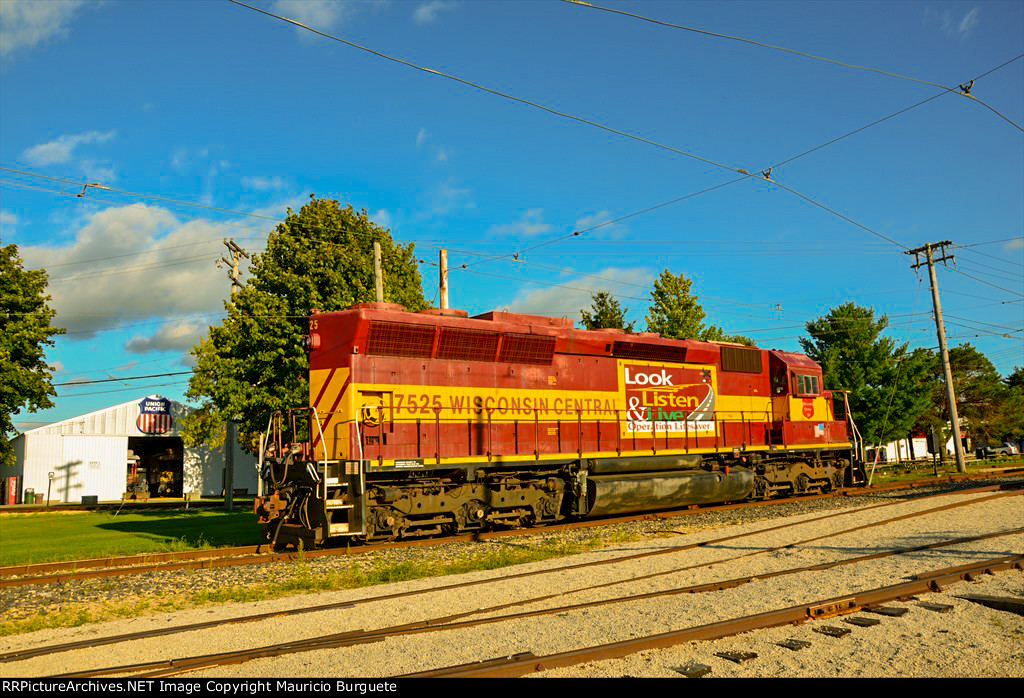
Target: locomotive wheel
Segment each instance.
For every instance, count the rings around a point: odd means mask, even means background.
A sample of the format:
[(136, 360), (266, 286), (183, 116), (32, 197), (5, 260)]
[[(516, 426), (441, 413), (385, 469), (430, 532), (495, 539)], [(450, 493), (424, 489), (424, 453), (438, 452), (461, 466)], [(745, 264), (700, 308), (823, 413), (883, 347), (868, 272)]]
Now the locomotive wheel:
[(794, 488), (797, 493), (804, 493), (808, 491), (810, 483), (810, 477), (805, 473), (799, 473), (795, 479)]
[(461, 530), (465, 530), (470, 529), (474, 530), (482, 528), (486, 514), (486, 508), (483, 502), (476, 500), (472, 500), (462, 505), (457, 512), (456, 517), (458, 525)]
[(759, 475), (755, 477), (754, 490), (752, 496), (755, 499), (767, 500), (769, 497), (769, 481), (764, 477)]
[(369, 537), (374, 540), (394, 540), (400, 537), (405, 527), (404, 518), (401, 514), (387, 507), (375, 507), (368, 518), (369, 527), (372, 531)]

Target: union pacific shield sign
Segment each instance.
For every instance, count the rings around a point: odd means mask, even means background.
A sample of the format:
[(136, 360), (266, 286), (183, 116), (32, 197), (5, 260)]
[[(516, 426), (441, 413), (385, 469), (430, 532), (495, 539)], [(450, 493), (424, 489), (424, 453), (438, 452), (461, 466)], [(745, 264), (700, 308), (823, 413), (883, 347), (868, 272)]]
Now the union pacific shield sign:
[(626, 402), (627, 414), (626, 431), (630, 433), (647, 432), (687, 434), (713, 434), (715, 429), (715, 366), (666, 364), (619, 360), (619, 383)]
[(143, 434), (158, 435), (168, 432), (173, 426), (171, 411), (171, 401), (162, 397), (154, 395), (145, 398), (139, 402), (139, 416), (137, 420), (137, 427)]

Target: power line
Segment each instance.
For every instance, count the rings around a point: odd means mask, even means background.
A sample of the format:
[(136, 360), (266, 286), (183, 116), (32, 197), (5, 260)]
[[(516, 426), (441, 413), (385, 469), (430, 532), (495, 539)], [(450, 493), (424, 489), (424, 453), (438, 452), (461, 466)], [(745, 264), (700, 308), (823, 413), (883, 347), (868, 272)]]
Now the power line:
[(122, 274), (194, 263), (200, 261), (216, 259), (216, 255), (206, 254), (181, 258), (128, 267), (91, 272), (85, 272), (74, 275), (62, 277), (55, 277), (48, 280), (50, 283), (81, 280)]
[(1024, 282), (1024, 275), (1014, 273), (997, 269), (989, 265), (977, 264), (962, 259), (958, 261), (958, 267), (965, 267), (969, 270), (988, 274), (992, 278), (1020, 283)]
[(148, 390), (152, 388), (169, 386), (170, 385), (182, 385), (188, 381), (183, 380), (179, 380), (166, 383), (138, 386), (85, 393), (77, 393), (58, 395), (55, 397), (62, 398), (74, 398), (95, 395), (132, 391), (139, 391)]
[[(157, 196), (121, 190), (106, 186), (84, 185), (89, 188), (95, 186), (101, 190), (144, 199), (187, 206), (223, 213), (279, 222), (276, 218), (261, 215), (188, 202)], [(51, 181), (78, 186), (83, 186), (81, 182), (37, 174), (0, 166), (0, 171), (26, 176), (30, 176)]]
[(139, 380), (162, 377), (166, 377), (190, 374), (197, 372), (192, 370), (187, 371), (171, 372), (136, 376), (120, 377), (115, 377), (103, 379), (91, 380), (73, 381), (61, 383), (52, 383), (53, 387), (73, 386), (114, 382), (122, 382), (134, 380)]
[(1024, 237), (1015, 237), (977, 243), (965, 245), (959, 245), (955, 247), (960, 248), (970, 248), (983, 245), (998, 244), (998, 243), (1018, 241), (1024, 241)]
[(744, 43), (787, 53), (814, 60), (826, 62), (842, 67), (866, 71), (916, 83), (942, 88), (949, 91), (954, 91), (943, 85), (925, 80), (902, 75), (879, 69), (845, 63), (840, 61), (754, 40), (667, 22), (620, 10), (601, 6), (579, 0), (561, 0), (568, 4), (625, 16), (662, 26), (677, 29), (708, 36)]
[(944, 269), (951, 272), (960, 274), (966, 277), (1005, 292), (1024, 297), (1024, 294), (1001, 287), (957, 269), (954, 267), (943, 266)]
[[(783, 52), (814, 60), (825, 62), (842, 67), (870, 72), (898, 79), (940, 88), (949, 93), (957, 94), (970, 99), (987, 108), (1014, 127), (1024, 132), (1022, 127), (970, 93), (974, 80), (959, 86), (959, 90), (937, 83), (917, 78), (902, 75), (879, 69), (851, 64), (840, 61), (750, 39), (718, 33), (659, 20), (620, 10), (600, 6), (578, 0), (561, 0), (568, 4), (625, 16), (655, 24), (708, 36), (754, 45), (760, 47)], [(1012, 61), (1024, 57), (1023, 53)]]
[[(397, 58), (341, 38), (315, 29), (299, 22), (247, 4), (237, 0), (228, 0), (229, 2), (287, 23), (323, 37), (346, 45), (409, 68), (453, 81), (493, 95), (535, 108), (557, 116), (598, 128), (607, 132), (640, 142), (732, 172), (738, 173), (749, 179), (764, 179), (775, 184), (779, 182), (770, 179), (770, 171), (759, 174), (753, 174), (741, 168), (732, 167), (709, 159), (580, 117), (552, 109), (531, 101), (498, 91), (453, 75), (422, 67), (405, 60)], [(815, 201), (789, 187), (778, 184), (781, 188), (865, 230), (906, 250), (906, 246)], [(578, 236), (581, 231), (574, 232), (559, 239)], [(536, 246), (532, 249), (559, 241), (554, 240)], [(730, 183), (724, 183), (717, 186), (725, 186)]]
[[(748, 179), (746, 175), (741, 177), (640, 210), (580, 231), (575, 231), (568, 235), (564, 235), (512, 254), (504, 255), (494, 259), (504, 259), (521, 255), (529, 251), (573, 237), (602, 227), (700, 195)], [(872, 122), (777, 163), (772, 164), (769, 170), (780, 167), (854, 135), (858, 133), (927, 103), (949, 93), (944, 91)], [(977, 80), (1021, 58), (1024, 54), (991, 69), (972, 80)], [(887, 242), (893, 242), (882, 236)], [(816, 205), (820, 205), (812, 201)]]

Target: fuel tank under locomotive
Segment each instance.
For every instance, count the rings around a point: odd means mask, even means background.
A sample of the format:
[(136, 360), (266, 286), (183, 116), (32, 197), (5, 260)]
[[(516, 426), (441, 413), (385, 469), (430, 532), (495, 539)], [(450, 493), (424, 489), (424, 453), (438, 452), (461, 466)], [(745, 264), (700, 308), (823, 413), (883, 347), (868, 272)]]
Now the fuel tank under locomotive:
[(710, 472), (699, 470), (673, 472), (637, 473), (589, 476), (587, 482), (588, 509), (586, 517), (594, 517), (675, 508), (691, 505), (744, 500), (754, 489), (754, 472), (744, 467), (731, 467), (724, 471)]
[(747, 468), (737, 466), (709, 471), (702, 468), (702, 458), (696, 455), (669, 455), (595, 460), (588, 462), (586, 517), (596, 517), (682, 507), (690, 505), (744, 500), (754, 490), (755, 474)]

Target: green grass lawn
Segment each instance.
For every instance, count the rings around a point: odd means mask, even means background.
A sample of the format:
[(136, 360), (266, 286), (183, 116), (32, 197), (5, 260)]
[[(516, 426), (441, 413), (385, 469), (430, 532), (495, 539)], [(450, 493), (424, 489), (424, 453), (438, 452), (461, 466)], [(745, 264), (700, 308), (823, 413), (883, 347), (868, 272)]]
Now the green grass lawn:
[(79, 512), (11, 513), (0, 515), (0, 566), (161, 552), (178, 552), (190, 550), (257, 544), (261, 542), (260, 530), (251, 511), (227, 511), (194, 510), (160, 510), (122, 512), (115, 517), (112, 512)]
[[(908, 464), (904, 465), (890, 463), (876, 469), (872, 484), (879, 484), (898, 482), (905, 482), (917, 480), (958, 475), (955, 461), (948, 459), (945, 465), (939, 464), (937, 469), (931, 465)], [(983, 470), (991, 468), (1004, 468), (1024, 466), (1024, 460), (1019, 457), (1014, 458), (967, 461), (967, 474), (976, 474)], [(866, 469), (870, 472), (870, 466)]]
[[(0, 514), (0, 566), (162, 552), (172, 552), (257, 544), (263, 541), (253, 513), (246, 510), (228, 513), (220, 510), (153, 510), (123, 512), (114, 517), (113, 512), (56, 512)], [(874, 473), (873, 484), (934, 478), (932, 466), (910, 468), (891, 465)], [(1024, 464), (1020, 457), (1012, 459), (979, 461), (968, 464), (969, 473), (988, 467), (1009, 467)], [(939, 476), (956, 475), (954, 464), (947, 463), (946, 468), (939, 470)]]

